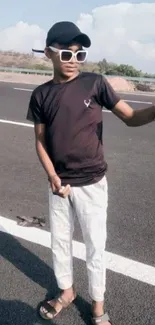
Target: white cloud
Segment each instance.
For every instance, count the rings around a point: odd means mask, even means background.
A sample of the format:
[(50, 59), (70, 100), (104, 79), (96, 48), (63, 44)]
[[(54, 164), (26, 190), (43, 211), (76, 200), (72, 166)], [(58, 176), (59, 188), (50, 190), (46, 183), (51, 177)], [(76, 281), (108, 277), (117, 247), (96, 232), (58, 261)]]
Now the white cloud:
[(119, 3), (120, 4), (102, 6), (95, 9), (89, 14), (81, 14), (78, 21), (78, 26), (90, 36), (92, 40), (92, 46), (90, 52), (89, 58), (93, 60), (95, 58), (98, 60), (105, 57), (108, 61), (112, 61), (118, 63), (124, 63), (133, 65), (144, 71), (155, 72), (155, 3), (143, 3), (139, 4), (123, 3)]
[[(112, 5), (106, 5), (96, 8), (90, 13), (82, 13), (77, 22), (78, 26), (92, 38), (92, 46), (89, 51), (89, 59), (94, 61), (99, 60), (105, 57), (108, 61), (112, 61), (118, 63), (125, 63), (133, 65), (140, 70), (151, 72), (155, 72), (155, 3), (143, 3), (139, 4), (123, 3)], [(37, 25), (30, 25), (23, 22), (19, 22), (14, 26), (0, 31), (0, 50), (13, 50), (23, 52), (31, 52), (32, 47), (43, 48), (45, 44), (46, 32)]]
[(9, 27), (0, 31), (0, 50), (6, 51), (8, 50), (12, 50), (22, 52), (31, 52), (32, 47), (39, 47), (44, 48), (46, 35), (46, 32), (38, 26), (36, 25), (30, 25), (21, 21), (22, 22), (19, 22), (14, 26)]

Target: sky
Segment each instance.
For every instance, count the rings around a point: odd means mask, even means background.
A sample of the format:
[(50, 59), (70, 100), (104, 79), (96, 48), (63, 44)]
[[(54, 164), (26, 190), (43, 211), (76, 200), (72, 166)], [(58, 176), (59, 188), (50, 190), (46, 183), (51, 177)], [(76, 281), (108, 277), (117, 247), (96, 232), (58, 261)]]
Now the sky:
[(46, 35), (48, 30), (55, 22), (63, 20), (68, 20), (77, 24), (82, 31), (88, 34), (92, 41), (92, 44), (89, 53), (88, 59), (92, 61), (98, 61), (104, 58), (111, 62), (129, 64), (144, 72), (155, 73), (155, 0), (147, 0), (147, 2), (143, 2), (139, 0), (134, 1), (100, 0), (91, 0), (87, 1), (81, 0), (54, 0), (44, 0), (44, 2), (40, 0), (28, 0), (24, 1), (18, 0), (4, 0), (0, 6), (0, 50), (11, 50), (26, 53), (31, 53), (32, 47), (38, 47), (44, 50)]

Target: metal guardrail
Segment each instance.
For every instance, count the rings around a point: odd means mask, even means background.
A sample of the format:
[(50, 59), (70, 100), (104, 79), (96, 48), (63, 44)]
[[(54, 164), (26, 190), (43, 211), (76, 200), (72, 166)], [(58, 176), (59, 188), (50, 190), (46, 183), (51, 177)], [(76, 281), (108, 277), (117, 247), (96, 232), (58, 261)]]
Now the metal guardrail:
[[(13, 72), (29, 74), (33, 74), (48, 75), (53, 75), (53, 70), (45, 70), (27, 69), (22, 68), (8, 67), (0, 67), (0, 71), (5, 72)], [(155, 78), (133, 77), (126, 76), (114, 75), (105, 75), (104, 73), (104, 76), (109, 78), (118, 77), (122, 77), (127, 80), (131, 81), (135, 81), (143, 83), (143, 82), (148, 83), (155, 83)]]
[(133, 77), (117, 75), (118, 76), (114, 75), (105, 75), (103, 76), (111, 78), (116, 77), (121, 77), (129, 81), (137, 81), (142, 83), (145, 82), (151, 83), (155, 83), (155, 78), (151, 78), (147, 77), (149, 78), (143, 77)]
[(0, 71), (5, 72), (15, 72), (19, 73), (32, 74), (38, 74), (47, 75), (51, 75), (53, 74), (53, 70), (45, 70), (29, 69), (22, 68), (6, 67), (0, 67)]

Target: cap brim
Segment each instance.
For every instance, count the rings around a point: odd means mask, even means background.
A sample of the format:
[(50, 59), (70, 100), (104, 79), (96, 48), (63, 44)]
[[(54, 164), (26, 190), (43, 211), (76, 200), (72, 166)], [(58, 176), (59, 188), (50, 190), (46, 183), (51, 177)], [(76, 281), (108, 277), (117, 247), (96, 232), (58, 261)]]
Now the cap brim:
[(82, 33), (78, 35), (74, 38), (73, 39), (73, 40), (78, 42), (83, 46), (87, 48), (91, 46), (91, 40), (90, 39), (86, 34)]
[(44, 50), (40, 50), (34, 49), (32, 47), (32, 51), (38, 53), (44, 53)]

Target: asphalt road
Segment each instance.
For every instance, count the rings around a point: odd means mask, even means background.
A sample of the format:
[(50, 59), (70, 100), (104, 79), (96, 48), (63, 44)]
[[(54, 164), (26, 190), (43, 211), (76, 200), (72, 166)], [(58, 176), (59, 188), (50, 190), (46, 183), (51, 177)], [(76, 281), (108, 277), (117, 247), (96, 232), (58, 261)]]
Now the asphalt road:
[[(155, 221), (154, 217), (155, 207), (155, 175), (154, 171), (155, 161), (154, 123), (138, 128), (129, 128), (111, 113), (103, 112), (104, 129), (103, 135), (105, 155), (109, 168), (107, 176), (108, 180), (109, 192), (108, 223), (107, 222), (108, 236), (106, 250), (110, 257), (109, 262), (110, 266), (107, 270), (107, 286), (105, 306), (111, 317), (113, 325), (154, 325), (155, 315), (155, 293), (154, 289), (155, 281)], [(48, 295), (55, 294), (56, 286), (52, 270), (50, 249), (46, 243), (46, 239), (40, 243), (42, 232), (34, 241), (33, 234), (25, 240), (26, 228), (14, 226), (18, 216), (44, 216), (47, 225), (39, 231), (47, 231), (44, 235), (49, 234), (47, 184), (45, 174), (41, 167), (35, 152), (33, 127), (15, 123), (30, 123), (25, 120), (31, 90), (36, 86), (10, 83), (0, 83), (0, 187), (1, 191), (0, 200), (0, 227), (1, 231), (0, 248), (1, 253), (0, 264), (1, 281), (0, 286), (0, 325), (37, 325), (47, 323), (37, 317), (36, 310), (38, 303)], [(76, 304), (66, 311), (56, 320), (53, 324), (90, 324), (89, 314), (90, 302), (87, 291), (87, 277), (84, 260), (80, 257), (74, 257), (75, 284), (79, 294)], [(122, 98), (128, 101), (131, 106), (136, 109), (150, 106), (155, 101), (155, 97), (148, 94), (121, 94)], [(76, 220), (74, 239), (76, 245), (84, 242), (78, 222)]]

